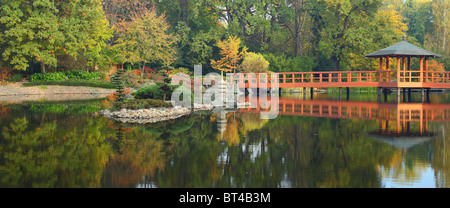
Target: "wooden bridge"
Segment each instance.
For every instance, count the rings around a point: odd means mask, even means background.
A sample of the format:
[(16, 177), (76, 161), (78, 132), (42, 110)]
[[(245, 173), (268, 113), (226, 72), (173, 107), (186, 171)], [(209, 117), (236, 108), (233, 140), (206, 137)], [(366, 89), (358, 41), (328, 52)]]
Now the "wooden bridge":
[[(427, 132), (428, 126), (428, 122), (441, 122), (450, 121), (450, 104), (405, 103), (385, 103), (369, 102), (347, 101), (319, 100), (302, 100), (291, 98), (282, 98), (279, 98), (278, 110), (279, 115), (298, 116), (323, 117), (330, 118), (357, 119), (374, 120), (378, 120), (382, 129), (389, 129), (389, 122), (396, 121), (396, 133), (407, 130), (406, 126), (410, 125), (411, 121), (419, 123), (419, 134)], [(236, 112), (254, 113), (269, 112), (266, 108), (272, 105), (273, 101), (260, 101), (258, 98), (256, 108), (241, 109)]]
[[(297, 72), (258, 74), (248, 74), (244, 73), (238, 74), (227, 74), (227, 81), (231, 83), (237, 83), (238, 88), (252, 88), (256, 89), (265, 88), (304, 88), (304, 93), (307, 88), (311, 88), (311, 93), (316, 88), (324, 88), (337, 87), (342, 93), (342, 88), (347, 88), (347, 93), (349, 93), (349, 88), (356, 87), (377, 87), (379, 96), (382, 89), (393, 88), (397, 90), (399, 101), (401, 90), (409, 89), (409, 94), (413, 88), (422, 89), (422, 98), (426, 89), (428, 91), (435, 88), (444, 89), (450, 89), (450, 72), (438, 71), (430, 71), (428, 65), (428, 58), (439, 58), (443, 56), (424, 50), (404, 40), (394, 45), (371, 54), (366, 55), (366, 57), (379, 58), (379, 69), (376, 71), (338, 71), (316, 72)], [(418, 70), (411, 69), (412, 58), (419, 58), (419, 65)], [(391, 69), (391, 60), (396, 60), (396, 69)]]
[(367, 87), (390, 88), (433, 88), (450, 89), (450, 72), (422, 71), (363, 71), (331, 72), (302, 72), (274, 73), (268, 74), (264, 73), (256, 74), (250, 74), (244, 73), (229, 76), (230, 82), (238, 83), (238, 88), (272, 88), (277, 85), (280, 88), (326, 88), (335, 87), (339, 88), (352, 87)]

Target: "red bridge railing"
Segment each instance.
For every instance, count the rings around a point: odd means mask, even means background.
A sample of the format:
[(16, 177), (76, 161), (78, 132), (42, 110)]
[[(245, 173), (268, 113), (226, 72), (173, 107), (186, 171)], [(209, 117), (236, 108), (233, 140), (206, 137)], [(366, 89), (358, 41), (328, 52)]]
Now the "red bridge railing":
[[(414, 87), (437, 88), (450, 88), (450, 72), (444, 72), (426, 71), (421, 74), (420, 71), (341, 71), (331, 71), (327, 72), (297, 72), (267, 73), (261, 73), (251, 74), (247, 73), (227, 74), (227, 81), (238, 83), (239, 88), (260, 88), (265, 87), (270, 88), (277, 85), (281, 88), (314, 87), (322, 88), (335, 87)], [(433, 84), (438, 84), (434, 86)]]

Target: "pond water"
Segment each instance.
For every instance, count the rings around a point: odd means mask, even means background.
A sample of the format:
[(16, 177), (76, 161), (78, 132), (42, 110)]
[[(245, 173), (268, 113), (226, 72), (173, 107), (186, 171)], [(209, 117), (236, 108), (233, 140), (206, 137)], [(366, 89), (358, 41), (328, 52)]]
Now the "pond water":
[(431, 94), (429, 103), (422, 104), (415, 93), (410, 103), (395, 104), (396, 97), (390, 95), (385, 103), (377, 103), (377, 94), (352, 94), (349, 100), (339, 101), (336, 94), (319, 94), (312, 99), (303, 99), (301, 95), (291, 95), (280, 98), (280, 115), (274, 120), (260, 120), (260, 112), (253, 110), (242, 110), (217, 113), (201, 112), (177, 120), (154, 124), (139, 125), (119, 123), (98, 115), (97, 112), (103, 109), (101, 99), (80, 101), (25, 101), (14, 104), (0, 103), (0, 187), (80, 187), (197, 188), (241, 187), (250, 188), (303, 187), (309, 188), (358, 187), (450, 187), (450, 137), (448, 130), (450, 126), (450, 103), (449, 94)]

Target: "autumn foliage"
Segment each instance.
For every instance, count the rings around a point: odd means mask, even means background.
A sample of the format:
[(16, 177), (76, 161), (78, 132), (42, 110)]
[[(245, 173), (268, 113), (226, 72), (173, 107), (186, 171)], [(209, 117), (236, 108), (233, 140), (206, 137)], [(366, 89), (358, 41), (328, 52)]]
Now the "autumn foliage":
[(431, 60), (430, 62), (429, 60), (428, 69), (430, 71), (445, 71), (445, 68), (443, 63), (440, 63), (435, 60)]
[(12, 70), (10, 67), (2, 67), (4, 68), (0, 68), (0, 82), (1, 82), (10, 78)]
[(211, 60), (211, 67), (218, 70), (226, 72), (231, 72), (236, 69), (238, 68), (239, 64), (243, 58), (244, 54), (246, 53), (247, 49), (248, 48), (244, 47), (240, 50), (240, 47), (241, 41), (237, 36), (233, 36), (228, 38), (228, 40), (224, 41), (219, 40), (218, 42), (218, 46), (220, 49), (220, 54), (222, 58), (220, 60), (216, 61), (215, 60)]

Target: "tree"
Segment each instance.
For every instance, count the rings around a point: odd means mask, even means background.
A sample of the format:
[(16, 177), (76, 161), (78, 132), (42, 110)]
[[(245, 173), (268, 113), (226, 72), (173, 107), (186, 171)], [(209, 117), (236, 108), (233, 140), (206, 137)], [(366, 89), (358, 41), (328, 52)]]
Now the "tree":
[(352, 36), (372, 18), (373, 18), (382, 2), (381, 0), (344, 0), (340, 1), (328, 0), (311, 0), (309, 5), (311, 6), (311, 14), (315, 19), (319, 20), (320, 29), (322, 36), (320, 41), (321, 49), (329, 55), (333, 70), (337, 71), (341, 68), (340, 64), (343, 59), (343, 55), (347, 54), (353, 47), (354, 42), (348, 40), (352, 37)]
[(52, 1), (48, 0), (26, 1), (27, 0), (17, 1), (8, 0), (1, 3), (0, 14), (1, 14), (0, 23), (0, 43), (2, 56), (3, 60), (12, 65), (18, 70), (25, 70), (29, 65), (31, 59), (40, 63), (44, 73), (45, 71), (45, 64), (56, 65), (55, 51), (60, 49), (56, 48), (62, 45), (64, 38), (63, 32), (59, 30), (59, 25), (56, 6)]
[(176, 37), (167, 33), (169, 26), (166, 22), (164, 13), (158, 16), (155, 10), (142, 7), (139, 11), (132, 15), (131, 20), (123, 20), (116, 24), (116, 30), (118, 34), (118, 38), (115, 46), (119, 51), (122, 59), (122, 63), (129, 62), (133, 64), (138, 63), (141, 71), (141, 77), (145, 67), (145, 63), (158, 63), (167, 66), (174, 62), (174, 55), (176, 51), (174, 44), (176, 41)]
[(107, 20), (106, 19), (100, 0), (73, 0), (66, 3), (61, 3), (60, 7), (65, 9), (60, 25), (60, 30), (64, 32), (65, 40), (64, 45), (62, 46), (67, 53), (73, 57), (83, 56), (87, 61), (87, 65), (91, 65), (95, 69), (98, 64), (105, 64), (109, 63), (108, 56), (104, 53), (107, 48), (106, 40), (107, 41), (111, 39), (113, 30), (111, 29)]
[[(408, 31), (408, 28), (404, 22), (403, 16), (392, 7), (387, 7), (378, 11), (373, 19), (367, 20), (361, 20), (366, 24), (355, 30), (350, 30), (348, 39), (346, 40), (352, 44), (352, 48), (346, 49), (347, 52), (341, 56), (343, 64), (352, 70), (368, 70), (377, 69), (376, 64), (378, 64), (378, 60), (365, 58), (364, 55), (387, 47), (401, 41), (402, 35)], [(408, 37), (408, 41), (414, 43), (413, 38)]]
[(305, 39), (309, 36), (305, 35), (306, 31), (307, 20), (311, 19), (307, 7), (307, 0), (290, 0), (285, 2), (286, 5), (283, 5), (280, 14), (280, 23), (288, 30), (292, 40), (294, 49), (294, 57), (303, 56), (303, 47)]
[(93, 64), (100, 59), (99, 55), (107, 40), (111, 37), (111, 31), (108, 24), (105, 19), (101, 4), (101, 0), (89, 0), (61, 1), (40, 0), (32, 1), (26, 0), (16, 1), (8, 0), (0, 3), (0, 44), (3, 60), (18, 70), (25, 70), (32, 62), (36, 61), (41, 64), (41, 71), (45, 73), (45, 65), (57, 66), (57, 55), (69, 55), (75, 58), (83, 54)]
[(246, 73), (264, 73), (268, 72), (269, 66), (269, 62), (260, 54), (250, 52), (245, 54), (243, 60), (242, 64), (241, 69), (240, 71)]
[(211, 66), (215, 69), (222, 71), (227, 72), (235, 71), (240, 63), (247, 49), (245, 46), (240, 50), (240, 48), (241, 40), (236, 36), (231, 36), (225, 41), (220, 41), (219, 39), (218, 46), (220, 49), (220, 54), (222, 58), (219, 61), (211, 60)]

